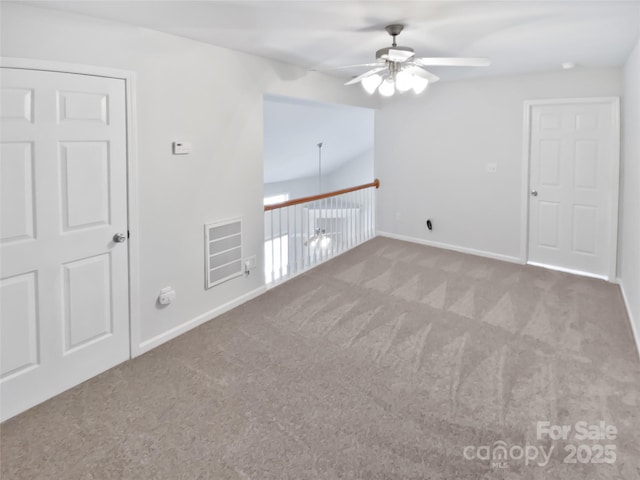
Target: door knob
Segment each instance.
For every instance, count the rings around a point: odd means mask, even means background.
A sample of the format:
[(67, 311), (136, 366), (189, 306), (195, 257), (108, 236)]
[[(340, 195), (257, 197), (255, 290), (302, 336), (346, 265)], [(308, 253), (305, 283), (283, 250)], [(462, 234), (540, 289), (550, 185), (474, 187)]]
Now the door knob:
[(538, 196), (538, 192), (536, 190), (532, 190), (531, 193), (531, 195), (535, 197)]
[(113, 237), (113, 241), (116, 243), (121, 243), (125, 242), (127, 238), (126, 234), (122, 233), (116, 233)]

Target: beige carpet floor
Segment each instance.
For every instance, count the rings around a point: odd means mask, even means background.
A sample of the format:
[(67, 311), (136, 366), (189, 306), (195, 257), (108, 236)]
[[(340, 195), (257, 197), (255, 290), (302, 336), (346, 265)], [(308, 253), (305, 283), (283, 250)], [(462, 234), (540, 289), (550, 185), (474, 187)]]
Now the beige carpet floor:
[[(636, 480), (640, 478), (640, 365), (618, 287), (608, 283), (528, 266), (522, 266), (381, 238), (377, 238), (144, 355), (115, 368), (1, 425), (1, 479), (452, 479), (485, 479)], [(601, 420), (618, 428), (615, 440), (576, 440), (575, 422), (598, 425)], [(536, 424), (544, 421), (573, 428), (566, 440), (537, 439)], [(486, 456), (507, 447), (507, 461), (492, 464)], [(564, 462), (572, 447), (584, 444), (575, 463)], [(528, 444), (529, 458), (536, 448), (538, 458), (527, 462), (519, 455)], [(607, 457), (613, 451), (617, 457), (613, 463), (590, 463)], [(541, 449), (553, 452), (545, 465)]]

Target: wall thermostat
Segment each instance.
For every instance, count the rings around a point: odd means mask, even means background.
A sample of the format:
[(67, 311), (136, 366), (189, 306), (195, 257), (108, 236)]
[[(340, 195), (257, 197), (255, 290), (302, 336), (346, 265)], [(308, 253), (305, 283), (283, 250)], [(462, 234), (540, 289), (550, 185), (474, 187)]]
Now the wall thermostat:
[(190, 142), (174, 141), (172, 144), (172, 148), (174, 156), (175, 155), (179, 155), (190, 154), (192, 149), (192, 145)]

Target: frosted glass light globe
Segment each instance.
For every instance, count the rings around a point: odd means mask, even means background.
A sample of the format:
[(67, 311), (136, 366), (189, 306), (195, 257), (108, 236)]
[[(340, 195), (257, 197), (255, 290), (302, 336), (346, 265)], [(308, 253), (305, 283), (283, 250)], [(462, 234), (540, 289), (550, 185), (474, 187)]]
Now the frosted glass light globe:
[(395, 85), (399, 92), (405, 92), (409, 90), (413, 87), (414, 81), (414, 75), (406, 71), (401, 71), (396, 74)]
[(426, 88), (429, 82), (428, 80), (423, 78), (416, 75), (414, 75), (412, 80), (413, 80), (412, 84), (413, 82), (412, 88), (415, 93), (418, 94), (422, 93)]
[(373, 94), (378, 86), (379, 86), (382, 80), (381, 75), (375, 74), (361, 80), (361, 83), (365, 91), (369, 94)]
[(390, 97), (394, 95), (395, 91), (394, 83), (392, 79), (385, 79), (387, 80), (383, 81), (378, 90), (381, 95), (386, 97)]

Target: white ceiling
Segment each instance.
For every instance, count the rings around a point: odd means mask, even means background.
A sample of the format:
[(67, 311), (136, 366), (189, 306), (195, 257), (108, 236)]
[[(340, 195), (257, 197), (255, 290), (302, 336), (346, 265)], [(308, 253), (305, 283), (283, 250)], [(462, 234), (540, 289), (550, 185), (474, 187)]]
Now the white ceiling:
[[(521, 0), (499, 1), (317, 1), (312, 0), (264, 1), (66, 1), (49, 0), (24, 2), (45, 7), (71, 11), (145, 27), (309, 68), (327, 68), (374, 61), (376, 49), (390, 45), (390, 38), (383, 29), (388, 23), (405, 23), (406, 29), (399, 38), (399, 44), (413, 47), (418, 56), (483, 56), (492, 59), (492, 66), (485, 68), (435, 67), (430, 69), (445, 81), (476, 76), (518, 74), (559, 69), (560, 62), (571, 61), (582, 67), (607, 67), (623, 65), (640, 30), (640, 0), (612, 1), (545, 0), (533, 2)], [(331, 73), (346, 78), (361, 73), (364, 69), (350, 69)]]

